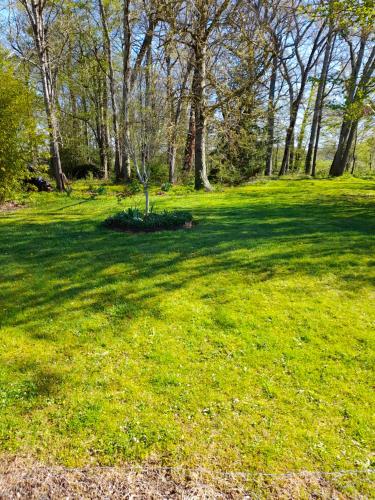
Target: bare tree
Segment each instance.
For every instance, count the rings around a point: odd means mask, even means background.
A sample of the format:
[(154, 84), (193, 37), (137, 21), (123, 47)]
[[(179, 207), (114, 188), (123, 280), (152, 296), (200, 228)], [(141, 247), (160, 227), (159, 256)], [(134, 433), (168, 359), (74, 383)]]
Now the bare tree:
[(190, 44), (194, 54), (194, 69), (192, 85), (192, 95), (195, 117), (195, 188), (199, 189), (203, 188), (209, 191), (212, 189), (211, 185), (208, 179), (206, 152), (207, 116), (206, 87), (208, 51), (210, 37), (221, 21), (223, 16), (231, 3), (230, 0), (208, 2), (204, 0), (195, 0), (193, 4), (190, 23), (187, 27), (187, 31), (191, 38)]
[(308, 147), (305, 163), (305, 173), (315, 176), (316, 166), (316, 156), (314, 152), (315, 147), (318, 143), (318, 128), (319, 128), (322, 116), (325, 90), (326, 86), (330, 63), (332, 58), (332, 54), (334, 46), (335, 35), (332, 20), (329, 27), (329, 31), (325, 48), (324, 55), (315, 102), (314, 110)]
[(131, 172), (130, 157), (127, 145), (129, 144), (129, 107), (130, 91), (131, 63), (130, 57), (131, 55), (131, 38), (130, 15), (130, 0), (124, 0), (123, 3), (123, 78), (122, 111), (122, 166), (125, 180), (129, 180), (131, 177)]
[[(131, 0), (123, 0), (123, 47), (122, 96), (121, 119), (122, 130), (121, 132), (122, 166), (122, 176), (127, 182), (131, 177), (131, 167), (130, 163), (131, 155), (129, 148), (130, 141), (129, 128), (129, 110), (132, 91), (139, 75), (139, 71), (152, 44), (156, 27), (160, 19), (159, 11), (163, 6), (162, 2), (158, 4), (151, 1), (146, 13), (147, 19), (147, 25), (141, 42), (139, 48), (135, 48), (132, 33), (132, 28), (130, 20), (130, 16)], [(133, 51), (135, 55), (133, 66), (131, 55)]]
[(348, 166), (351, 151), (358, 126), (358, 122), (365, 112), (365, 101), (373, 87), (372, 77), (375, 69), (375, 46), (369, 48), (367, 58), (366, 55), (366, 50), (371, 42), (371, 34), (365, 29), (360, 35), (356, 48), (353, 42), (353, 40), (344, 34), (344, 38), (347, 42), (349, 47), (351, 71), (347, 83), (343, 119), (341, 127), (337, 149), (329, 172), (331, 176), (340, 176), (344, 173)]
[(305, 16), (299, 15), (298, 10), (299, 5), (296, 5), (292, 12), (292, 23), (288, 38), (286, 40), (286, 44), (291, 50), (283, 51), (281, 58), (282, 73), (288, 85), (290, 97), (290, 111), (289, 122), (286, 133), (284, 151), (282, 162), (279, 175), (284, 175), (288, 170), (290, 162), (290, 152), (298, 113), (303, 97), (308, 77), (311, 71), (318, 59), (326, 38), (325, 22), (323, 21), (317, 23)]
[(122, 167), (121, 162), (122, 159), (120, 149), (119, 123), (118, 112), (118, 108), (116, 99), (115, 80), (112, 56), (112, 47), (108, 24), (106, 11), (102, 0), (98, 0), (104, 41), (104, 46), (107, 58), (109, 87), (110, 91), (110, 98), (112, 109), (112, 116), (114, 139), (115, 152), (114, 159), (114, 167), (116, 178), (120, 180)]
[[(192, 66), (191, 59), (187, 58), (187, 62), (181, 62), (181, 58), (180, 53), (172, 60), (170, 43), (166, 48), (165, 63), (166, 61), (166, 76), (167, 102), (169, 114), (168, 135), (168, 149), (167, 153), (168, 157), (169, 182), (173, 184), (176, 182), (176, 165), (177, 143), (177, 138), (184, 99), (186, 99), (187, 83), (192, 70)], [(176, 70), (178, 67), (180, 71)]]
[[(56, 81), (58, 69), (58, 59), (52, 63), (51, 58), (50, 35), (54, 21), (59, 14), (60, 4), (46, 0), (20, 0), (20, 4), (24, 7), (29, 21), (37, 55), (39, 62), (39, 69), (42, 82), (45, 107), (49, 131), (50, 143), (50, 151), (57, 188), (62, 192), (65, 187), (64, 176), (61, 165), (59, 141), (60, 136), (57, 109)], [(62, 48), (67, 41), (62, 40)]]

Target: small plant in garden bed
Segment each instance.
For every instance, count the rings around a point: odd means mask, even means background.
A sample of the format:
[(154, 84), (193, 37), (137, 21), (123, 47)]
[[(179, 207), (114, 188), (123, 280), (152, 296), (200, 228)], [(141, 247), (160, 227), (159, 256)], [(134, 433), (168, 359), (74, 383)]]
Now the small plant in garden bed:
[(157, 231), (165, 229), (169, 229), (188, 228), (192, 227), (193, 217), (191, 213), (187, 211), (165, 211), (160, 213), (152, 212), (145, 214), (137, 208), (128, 208), (128, 209), (118, 213), (106, 219), (104, 225), (107, 227), (119, 230), (139, 232), (137, 231)]
[(173, 184), (169, 182), (166, 182), (162, 184), (160, 189), (162, 192), (166, 192), (170, 191), (173, 186)]

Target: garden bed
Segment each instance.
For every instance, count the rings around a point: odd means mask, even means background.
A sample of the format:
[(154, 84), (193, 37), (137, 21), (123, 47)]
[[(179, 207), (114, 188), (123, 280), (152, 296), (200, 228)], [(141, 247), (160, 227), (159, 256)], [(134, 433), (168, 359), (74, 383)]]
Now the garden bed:
[(166, 230), (191, 229), (194, 223), (192, 214), (187, 211), (165, 211), (161, 213), (152, 212), (146, 215), (139, 210), (130, 208), (111, 216), (104, 221), (104, 226), (113, 230), (124, 232), (130, 232), (134, 233), (139, 232), (153, 232)]

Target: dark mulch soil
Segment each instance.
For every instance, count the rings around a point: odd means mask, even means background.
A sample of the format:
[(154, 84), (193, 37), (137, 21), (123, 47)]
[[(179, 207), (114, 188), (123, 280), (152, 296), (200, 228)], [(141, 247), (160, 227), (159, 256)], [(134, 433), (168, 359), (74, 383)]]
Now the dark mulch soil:
[(125, 228), (120, 224), (113, 223), (109, 224), (103, 224), (108, 229), (113, 230), (118, 232), (131, 233), (151, 233), (163, 231), (172, 231), (184, 229), (192, 229), (196, 224), (195, 222), (191, 222), (185, 223), (179, 226), (172, 227), (166, 228), (162, 227), (158, 227), (150, 229), (132, 228)]

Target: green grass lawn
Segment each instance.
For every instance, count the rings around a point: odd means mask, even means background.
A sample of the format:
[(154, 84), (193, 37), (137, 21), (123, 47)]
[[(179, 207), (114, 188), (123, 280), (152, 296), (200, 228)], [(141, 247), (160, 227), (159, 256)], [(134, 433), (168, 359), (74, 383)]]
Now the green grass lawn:
[(111, 464), (146, 461), (159, 464), (207, 467), (211, 469), (281, 472), (303, 469), (314, 470), (366, 469), (374, 464), (374, 405), (375, 254), (375, 183), (369, 179), (271, 181), (214, 193), (156, 196), (157, 208), (191, 209), (199, 223), (194, 229), (134, 235), (109, 231), (99, 224), (109, 215), (134, 203), (134, 199), (119, 204), (111, 192), (90, 200), (83, 191), (70, 197), (54, 194), (33, 195), (28, 208), (0, 215), (0, 450), (6, 454), (30, 455), (39, 460), (76, 466), (92, 463)]

